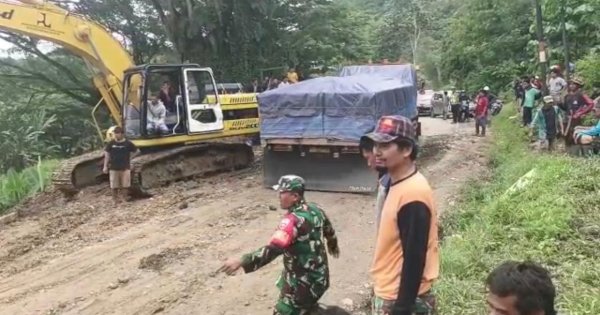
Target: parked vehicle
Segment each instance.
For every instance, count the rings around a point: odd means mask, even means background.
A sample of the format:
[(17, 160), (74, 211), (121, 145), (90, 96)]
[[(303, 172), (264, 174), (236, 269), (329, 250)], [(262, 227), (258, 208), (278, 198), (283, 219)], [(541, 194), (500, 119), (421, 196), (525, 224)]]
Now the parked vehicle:
[(501, 100), (497, 99), (496, 98), (494, 102), (491, 106), (491, 115), (493, 116), (497, 116), (495, 115), (499, 114), (502, 109), (503, 105), (503, 103)]
[(441, 92), (435, 92), (433, 95), (431, 102), (431, 107), (430, 116), (433, 117), (440, 115), (441, 115), (444, 120), (448, 118), (451, 111), (449, 107), (449, 103), (447, 104), (444, 103), (444, 94)]
[(459, 115), (459, 122), (468, 122), (470, 118), (474, 118), (475, 107), (475, 103), (471, 101), (466, 100), (462, 100)]
[(432, 107), (432, 99), (434, 94), (434, 90), (420, 90), (417, 95), (417, 107), (419, 115), (431, 115)]

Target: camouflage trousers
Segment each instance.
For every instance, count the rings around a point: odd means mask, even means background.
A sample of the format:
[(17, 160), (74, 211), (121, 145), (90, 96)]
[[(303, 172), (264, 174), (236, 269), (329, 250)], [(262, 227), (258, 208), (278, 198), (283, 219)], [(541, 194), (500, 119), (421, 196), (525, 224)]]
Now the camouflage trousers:
[(320, 283), (309, 284), (291, 277), (286, 280), (282, 276), (276, 285), (280, 288), (280, 295), (274, 310), (273, 315), (307, 315), (319, 309), (318, 301), (327, 289), (327, 286)]
[[(425, 294), (418, 296), (416, 300), (413, 315), (436, 315), (436, 298), (434, 294), (430, 291), (425, 293)], [(371, 315), (387, 315), (391, 314), (393, 306), (395, 302), (394, 300), (387, 300), (374, 296), (372, 300), (372, 310)]]

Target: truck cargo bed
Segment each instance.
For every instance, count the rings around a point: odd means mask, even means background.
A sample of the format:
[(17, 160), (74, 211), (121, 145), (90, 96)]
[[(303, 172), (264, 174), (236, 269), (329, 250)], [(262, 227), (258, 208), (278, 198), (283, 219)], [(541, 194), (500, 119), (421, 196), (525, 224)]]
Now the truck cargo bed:
[(306, 190), (315, 191), (344, 192), (370, 194), (377, 191), (377, 178), (376, 173), (368, 168), (366, 163), (355, 144), (339, 142), (326, 145), (320, 144), (327, 141), (315, 140), (297, 140), (286, 139), (279, 141), (270, 141), (264, 146), (263, 167), (263, 174), (264, 186), (269, 187), (274, 186), (282, 175), (294, 174), (303, 177), (306, 181)]

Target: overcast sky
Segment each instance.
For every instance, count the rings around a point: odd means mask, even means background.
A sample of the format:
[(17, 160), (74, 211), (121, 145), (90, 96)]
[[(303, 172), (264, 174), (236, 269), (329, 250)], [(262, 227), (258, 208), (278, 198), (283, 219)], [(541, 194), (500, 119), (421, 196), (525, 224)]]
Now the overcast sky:
[[(10, 54), (6, 51), (9, 49), (15, 47), (14, 45), (2, 39), (0, 39), (0, 58), (2, 57), (6, 57), (10, 56), (14, 58), (24, 57), (23, 56), (23, 54), (18, 53), (14, 53), (14, 52)], [(54, 48), (58, 47), (60, 47), (50, 42), (44, 40), (40, 40), (38, 43), (38, 49), (39, 49), (43, 52), (47, 53), (51, 52)]]
[(2, 39), (0, 39), (0, 53), (2, 57), (8, 56), (7, 55), (6, 50), (13, 47), (13, 45), (7, 42)]

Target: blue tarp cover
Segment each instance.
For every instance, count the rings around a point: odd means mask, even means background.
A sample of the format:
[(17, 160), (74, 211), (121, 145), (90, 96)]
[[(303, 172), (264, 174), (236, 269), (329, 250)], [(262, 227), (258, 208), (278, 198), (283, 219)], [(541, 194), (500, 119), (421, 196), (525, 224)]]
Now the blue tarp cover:
[(355, 75), (344, 77), (322, 77), (308, 80), (287, 86), (267, 91), (258, 95), (261, 135), (262, 139), (285, 138), (324, 138), (334, 140), (358, 141), (362, 135), (373, 130), (379, 117), (386, 115), (401, 115), (411, 118), (417, 115), (416, 102), (417, 92), (412, 68), (406, 68), (404, 75), (385, 76), (373, 75)]
[(340, 71), (338, 75), (343, 77), (348, 76), (361, 75), (365, 74), (382, 76), (387, 77), (397, 78), (403, 81), (412, 81), (417, 87), (417, 80), (416, 73), (413, 66), (409, 64), (403, 65), (362, 65), (344, 66)]

